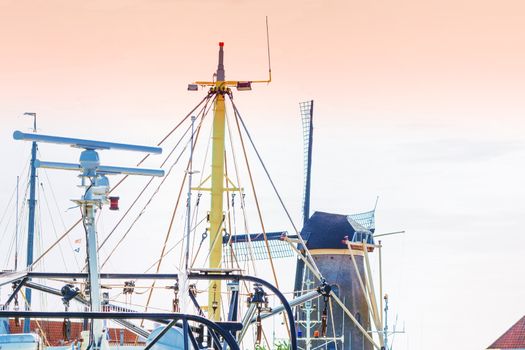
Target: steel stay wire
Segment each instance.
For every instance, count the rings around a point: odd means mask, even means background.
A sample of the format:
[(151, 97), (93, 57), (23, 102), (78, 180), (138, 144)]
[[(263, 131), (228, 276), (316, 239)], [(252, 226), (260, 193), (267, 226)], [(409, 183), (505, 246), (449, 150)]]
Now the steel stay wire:
[[(186, 179), (188, 174), (187, 171), (189, 170), (190, 162), (188, 162), (177, 198), (175, 206), (173, 211), (168, 229), (161, 252), (159, 260), (156, 269), (156, 274), (160, 269), (167, 244), (169, 238), (172, 230), (173, 224), (180, 200)], [(202, 115), (198, 126), (196, 130), (196, 134), (194, 140), (194, 142), (191, 147), (194, 148), (198, 141), (203, 121), (209, 110)], [(145, 312), (148, 310), (149, 304), (151, 300), (153, 289), (151, 289), (148, 295), (147, 301), (145, 307)], [(157, 282), (153, 280), (152, 287), (154, 287)], [(141, 321), (141, 326), (143, 326), (144, 320)], [(212, 104), (216, 97), (216, 96), (212, 99)], [(211, 95), (207, 95), (208, 98)]]
[(120, 239), (101, 265), (101, 268), (103, 268), (112, 255), (120, 245), (126, 237), (136, 223), (141, 217), (145, 213), (146, 209), (151, 203), (154, 197), (158, 194), (160, 189), (164, 184), (169, 176), (172, 172), (173, 168), (176, 166), (187, 148), (188, 144), (187, 142), (186, 144), (175, 161), (170, 167), (168, 171), (159, 184), (153, 193), (143, 207), (135, 219), (131, 224), (121, 239)]
[[(238, 187), (242, 189), (240, 179), (238, 166), (237, 159), (233, 145), (233, 138), (231, 130), (231, 125), (230, 120), (226, 114), (226, 120), (228, 129), (228, 133), (230, 142), (230, 146), (233, 160), (236, 177)], [(246, 208), (245, 196), (244, 191), (240, 193), (240, 203), (243, 215), (244, 230), (248, 233), (249, 232)], [(248, 251), (250, 255), (251, 260), (253, 269), (255, 274), (257, 274), (257, 271), (255, 263), (255, 259), (253, 251), (253, 245), (251, 241), (251, 237), (252, 236), (248, 235)], [(233, 236), (231, 234), (228, 244), (231, 244), (231, 240)], [(234, 212), (234, 221), (235, 219), (235, 210)]]
[[(134, 206), (145, 191), (153, 181), (155, 177), (151, 177), (147, 184), (144, 187), (136, 198), (119, 221), (108, 235), (100, 245), (98, 248), (98, 250), (104, 246), (107, 241), (124, 219)], [(166, 163), (175, 151), (186, 135), (191, 129), (191, 124), (179, 139), (168, 155), (161, 164), (160, 167), (162, 168)], [(202, 114), (205, 110), (208, 102), (209, 102), (209, 97), (202, 109), (198, 114)], [(189, 115), (187, 115), (183, 120), (177, 124), (177, 127), (181, 125), (183, 121), (187, 119)], [(146, 158), (145, 156), (137, 165), (137, 166), (141, 164)], [(165, 138), (157, 145), (159, 145), (167, 139), (167, 137), (163, 137)], [(119, 182), (112, 190), (121, 183)], [(198, 107), (198, 106), (192, 110), (195, 111)], [(174, 131), (175, 130), (171, 130), (170, 134)]]
[[(80, 218), (66, 230), (62, 236), (49, 247), (34, 261), (32, 265), (27, 268), (27, 270), (31, 270), (33, 266), (41, 260), (45, 256), (65, 237), (83, 220)], [(210, 98), (210, 95), (207, 95), (198, 103), (196, 107), (195, 107), (165, 136), (157, 145), (158, 146), (162, 145), (168, 138), (185, 120), (189, 118), (194, 111), (204, 102)], [(109, 192), (110, 193), (116, 189), (129, 175), (125, 175)], [(137, 163), (137, 166), (141, 165), (150, 155), (146, 155), (142, 160)]]
[(247, 136), (267, 176), (274, 191), (278, 198), (280, 203), (286, 214), (291, 224), (296, 232), (299, 239), (304, 248), (305, 252), (307, 256), (318, 273), (320, 272), (305, 243), (290, 215), (288, 210), (283, 201), (271, 177), (267, 168), (264, 163), (260, 154), (257, 149), (253, 140), (247, 128), (245, 123), (240, 114), (232, 98), (230, 98), (231, 103), (236, 115), (240, 121)]
[[(254, 142), (235, 104), (232, 97), (229, 97), (236, 116), (240, 120), (242, 125), (263, 168), (286, 214), (292, 225), (296, 231), (300, 241), (304, 248), (306, 257), (300, 257), (305, 261), (308, 268), (312, 270), (318, 277), (320, 281), (325, 280), (320, 272), (305, 243), (298, 231), (278, 191), (264, 163), (260, 154), (255, 146)], [(345, 312), (355, 323), (355, 319), (344, 306), (337, 296), (332, 293), (330, 294), (339, 305), (343, 308)], [(374, 346), (378, 346), (372, 340), (368, 337), (371, 342)], [(266, 242), (267, 240), (266, 235), (264, 235)], [(369, 334), (365, 334), (366, 337)], [(362, 332), (361, 327), (359, 327)], [(307, 257), (309, 261), (307, 261)]]
[[(269, 244), (267, 237), (261, 210), (251, 171), (247, 155), (245, 144), (243, 139), (241, 130), (239, 124), (239, 114), (234, 104), (231, 96), (229, 96), (235, 113), (236, 118), (235, 119), (240, 140), (247, 169), (253, 194), (260, 223), (263, 235), (266, 248), (269, 258), (271, 268), (275, 283), (276, 288), (279, 288), (279, 284), (273, 260), (270, 249)], [(286, 328), (289, 336), (291, 336), (290, 329), (287, 323), (285, 321)]]
[[(132, 203), (118, 221), (110, 232), (104, 239), (98, 247), (98, 252), (106, 244), (109, 239), (127, 216), (133, 208), (138, 201), (142, 196), (153, 181), (156, 178), (152, 176), (137, 196)], [(160, 167), (162, 168), (169, 159), (180, 143), (186, 134), (189, 130), (189, 127), (186, 131), (176, 144), (162, 163)], [(85, 265), (84, 268), (85, 270)]]

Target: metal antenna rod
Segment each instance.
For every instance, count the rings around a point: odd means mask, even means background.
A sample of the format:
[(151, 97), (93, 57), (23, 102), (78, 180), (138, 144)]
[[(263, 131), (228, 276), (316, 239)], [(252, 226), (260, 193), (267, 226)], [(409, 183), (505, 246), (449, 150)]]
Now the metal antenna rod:
[(266, 16), (266, 27), (267, 45), (267, 51), (268, 65), (269, 77), (269, 81), (271, 81), (271, 67), (270, 48), (270, 42), (269, 31), (268, 16)]
[(388, 312), (389, 308), (388, 307), (388, 295), (385, 295), (384, 298), (385, 303), (384, 312), (384, 331), (383, 329), (384, 344), (385, 350), (387, 350), (389, 349), (388, 344)]
[(18, 265), (18, 246), (19, 226), (19, 176), (17, 176), (16, 185), (16, 214), (15, 235), (15, 253), (14, 270), (17, 271)]
[(191, 222), (191, 203), (192, 181), (192, 177), (193, 173), (192, 166), (192, 161), (194, 149), (194, 126), (196, 118), (197, 117), (193, 116), (191, 118), (192, 125), (191, 126), (191, 139), (189, 164), (188, 175), (188, 182), (187, 205), (186, 233), (186, 239), (185, 262), (185, 271), (188, 271), (189, 257), (190, 242)]

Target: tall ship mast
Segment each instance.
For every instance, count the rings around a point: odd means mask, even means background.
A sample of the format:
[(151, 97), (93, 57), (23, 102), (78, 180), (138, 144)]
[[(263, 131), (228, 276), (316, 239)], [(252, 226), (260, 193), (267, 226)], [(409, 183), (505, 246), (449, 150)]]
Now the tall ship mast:
[[(106, 350), (111, 348), (156, 350), (175, 349), (309, 349), (388, 349), (385, 319), (382, 312), (382, 283), (372, 272), (372, 252), (381, 250), (381, 244), (375, 241), (375, 210), (362, 214), (344, 215), (316, 211), (310, 216), (310, 194), (312, 161), (313, 101), (300, 106), (305, 125), (305, 183), (302, 230), (296, 226), (242, 116), (233, 100), (233, 89), (241, 91), (251, 90), (253, 84), (272, 82), (268, 47), (268, 80), (226, 80), (224, 42), (219, 42), (217, 67), (212, 81), (197, 81), (187, 86), (190, 91), (207, 90), (206, 96), (154, 147), (20, 132), (14, 132), (14, 139), (38, 143), (49, 143), (72, 146), (81, 150), (79, 163), (49, 162), (34, 158), (33, 167), (78, 172), (82, 195), (73, 201), (80, 208), (81, 218), (41, 255), (23, 270), (0, 273), (0, 287), (11, 286), (12, 290), (0, 313), (0, 319), (31, 318), (36, 322), (25, 321), (22, 333), (0, 334), (0, 343), (37, 350), (41, 348)], [(125, 273), (105, 270), (106, 264), (159, 193), (177, 165), (184, 174), (159, 259), (144, 273)], [(77, 272), (51, 272), (35, 270), (36, 264), (76, 228), (84, 230), (86, 246), (86, 266)], [(267, 230), (247, 153), (248, 148), (255, 155), (291, 229), (273, 231)], [(132, 175), (140, 175), (150, 179), (103, 240), (97, 227), (97, 217), (104, 207), (118, 211), (118, 197), (111, 193)], [(61, 298), (65, 310), (40, 311), (27, 302), (27, 310), (12, 309), (11, 303), (24, 287)], [(128, 151), (148, 153), (135, 167), (104, 165), (99, 154), (107, 151)], [(158, 167), (151, 169), (141, 167), (150, 154), (161, 154), (166, 140), (172, 140), (173, 147)], [(40, 323), (52, 319), (62, 319), (63, 339), (54, 343), (56, 336), (48, 336)], [(211, 115), (209, 146), (202, 154), (196, 149), (208, 111)], [(161, 268), (164, 258), (176, 249), (180, 249), (181, 266), (166, 273)], [(154, 293), (173, 292), (173, 300), (158, 313), (151, 304)], [(176, 226), (177, 211), (184, 188), (188, 190), (186, 211), (182, 225)], [(126, 231), (118, 228), (140, 199), (144, 205)], [(247, 204), (256, 213), (258, 230), (253, 232), (248, 229)], [(122, 235), (108, 255), (103, 255), (101, 247), (112, 243), (109, 239), (112, 234)], [(142, 288), (141, 306), (132, 304), (128, 301)], [(233, 145), (234, 135), (240, 144), (243, 157), (236, 157)], [(276, 259), (295, 258), (292, 264), (277, 264)], [(180, 240), (170, 248), (170, 235), (179, 234)], [(50, 285), (35, 283), (36, 278), (49, 280)], [(115, 176), (122, 176), (112, 187), (109, 181)], [(115, 336), (118, 328), (123, 330), (119, 340)], [(200, 180), (194, 184), (193, 176), (200, 173)], [(199, 210), (202, 201), (210, 210)], [(199, 244), (197, 230), (204, 230)], [(233, 111), (232, 117), (227, 114), (228, 103)], [(70, 319), (81, 319), (83, 323), (71, 323)], [(202, 171), (195, 170), (201, 160)], [(241, 159), (246, 167), (240, 171)], [(115, 304), (124, 297), (124, 304)]]

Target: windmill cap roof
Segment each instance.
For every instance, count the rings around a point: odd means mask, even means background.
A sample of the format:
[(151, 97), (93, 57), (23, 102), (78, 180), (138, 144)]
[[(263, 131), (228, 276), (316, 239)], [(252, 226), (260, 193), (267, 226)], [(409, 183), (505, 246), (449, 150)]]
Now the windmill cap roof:
[(306, 222), (301, 232), (301, 235), (305, 241), (308, 249), (346, 249), (346, 245), (342, 242), (345, 238), (353, 240), (355, 233), (367, 233), (371, 240), (366, 243), (373, 243), (372, 236), (372, 232), (368, 230), (348, 215), (335, 214), (323, 212), (315, 212)]

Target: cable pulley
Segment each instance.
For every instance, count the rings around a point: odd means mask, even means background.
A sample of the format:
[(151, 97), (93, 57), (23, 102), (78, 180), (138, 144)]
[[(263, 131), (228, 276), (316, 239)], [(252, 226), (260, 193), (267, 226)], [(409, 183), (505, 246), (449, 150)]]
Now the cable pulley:
[(172, 308), (173, 312), (180, 312), (180, 301), (178, 295), (178, 294), (180, 290), (179, 286), (179, 282), (178, 281), (172, 286), (168, 287), (168, 289), (172, 289), (174, 292), (174, 297), (172, 303)]
[(324, 305), (323, 310), (321, 316), (321, 337), (326, 337), (327, 325), (327, 313), (330, 296), (331, 291), (332, 289), (330, 285), (323, 278), (321, 285), (317, 288), (317, 291), (323, 298)]
[(262, 335), (262, 324), (261, 311), (272, 311), (269, 307), (269, 303), (268, 296), (260, 284), (256, 283), (254, 286), (254, 292), (248, 296), (248, 304), (255, 304), (257, 312), (256, 321), (256, 344), (260, 344)]

